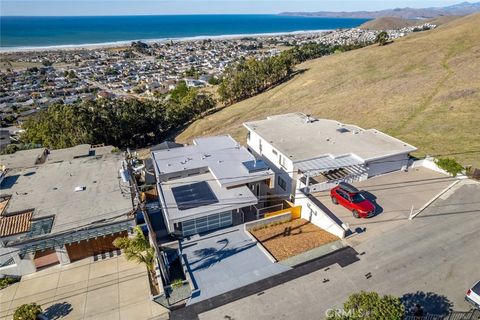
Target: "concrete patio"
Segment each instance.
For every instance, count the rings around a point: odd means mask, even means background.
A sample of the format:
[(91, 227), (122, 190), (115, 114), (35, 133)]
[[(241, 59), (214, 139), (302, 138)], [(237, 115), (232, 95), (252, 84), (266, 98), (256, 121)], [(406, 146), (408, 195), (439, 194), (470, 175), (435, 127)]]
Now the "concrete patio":
[(4, 320), (11, 319), (16, 308), (22, 304), (34, 302), (41, 304), (45, 314), (52, 319), (145, 319), (166, 314), (167, 310), (150, 300), (149, 287), (146, 268), (142, 265), (126, 261), (122, 256), (95, 262), (90, 258), (63, 266), (58, 265), (43, 270), (31, 275), (24, 276), (20, 282), (12, 285), (0, 291), (0, 319)]
[(183, 251), (188, 262), (193, 281), (195, 282), (200, 291), (198, 295), (192, 297), (188, 304), (192, 304), (218, 295), (285, 271), (290, 269), (290, 267), (270, 261), (267, 257), (245, 233), (242, 226), (223, 229), (200, 236), (195, 236), (191, 239), (182, 243)]

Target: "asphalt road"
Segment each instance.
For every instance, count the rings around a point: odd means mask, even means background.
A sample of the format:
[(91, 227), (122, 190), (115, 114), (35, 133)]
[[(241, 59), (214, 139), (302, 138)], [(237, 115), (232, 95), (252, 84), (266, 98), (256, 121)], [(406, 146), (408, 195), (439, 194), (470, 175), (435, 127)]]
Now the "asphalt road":
[(434, 314), (446, 313), (448, 309), (461, 310), (469, 310), (470, 306), (464, 301), (464, 293), (475, 281), (480, 279), (480, 184), (467, 180), (461, 182), (437, 200), (412, 221), (400, 224), (389, 232), (380, 234), (363, 242), (354, 241), (352, 244), (359, 254), (360, 260), (343, 268), (337, 265), (317, 271), (267, 290), (227, 304), (199, 315), (199, 319), (322, 319), (330, 308), (340, 307), (350, 293), (366, 290), (376, 291), (383, 294), (392, 294), (404, 298), (408, 305), (421, 304), (427, 313)]

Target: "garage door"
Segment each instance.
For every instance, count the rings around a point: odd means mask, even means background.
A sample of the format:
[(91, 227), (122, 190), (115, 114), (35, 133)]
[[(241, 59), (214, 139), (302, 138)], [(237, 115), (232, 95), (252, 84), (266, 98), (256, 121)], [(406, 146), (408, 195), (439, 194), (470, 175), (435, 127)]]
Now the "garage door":
[(56, 253), (55, 249), (47, 249), (49, 250), (41, 251), (37, 251), (35, 254), (34, 259), (34, 263), (37, 269), (40, 268), (56, 264), (60, 263), (59, 262), (58, 257)]
[(383, 159), (376, 161), (369, 162), (367, 165), (368, 169), (368, 173), (369, 177), (383, 174), (395, 171), (402, 170), (408, 163), (408, 155), (404, 155), (396, 156)]
[(183, 236), (186, 236), (204, 232), (232, 225), (232, 213), (230, 212), (215, 214), (182, 222), (182, 230)]
[(102, 236), (95, 239), (84, 240), (82, 241), (69, 244), (65, 245), (71, 262), (93, 256), (95, 255), (113, 251), (118, 249), (113, 245), (113, 241), (118, 237), (124, 237), (128, 235), (126, 231), (119, 233), (105, 236), (105, 237)]

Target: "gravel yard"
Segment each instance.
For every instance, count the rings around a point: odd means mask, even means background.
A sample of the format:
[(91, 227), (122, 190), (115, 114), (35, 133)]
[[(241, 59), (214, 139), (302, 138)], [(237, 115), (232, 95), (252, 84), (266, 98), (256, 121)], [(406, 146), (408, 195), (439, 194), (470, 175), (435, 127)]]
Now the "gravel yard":
[(291, 221), (254, 230), (251, 231), (252, 235), (279, 261), (283, 260), (301, 253), (315, 248), (322, 245), (338, 240), (339, 238), (319, 228), (308, 221), (303, 219), (296, 219)]

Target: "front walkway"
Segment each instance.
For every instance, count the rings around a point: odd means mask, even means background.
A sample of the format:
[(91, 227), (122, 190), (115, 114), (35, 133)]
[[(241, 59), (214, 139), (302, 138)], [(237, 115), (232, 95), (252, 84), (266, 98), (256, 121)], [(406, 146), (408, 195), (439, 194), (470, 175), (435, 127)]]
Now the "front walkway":
[(95, 262), (90, 257), (64, 266), (57, 265), (43, 270), (31, 275), (24, 276), (20, 282), (12, 285), (0, 291), (0, 316), (2, 320), (11, 319), (16, 308), (22, 304), (34, 302), (41, 304), (45, 314), (52, 319), (146, 319), (164, 314), (168, 311), (150, 300), (149, 287), (146, 268), (142, 265), (126, 261), (123, 256)]
[(199, 294), (191, 298), (188, 304), (192, 304), (221, 294), (285, 271), (290, 269), (290, 267), (270, 261), (267, 257), (245, 233), (242, 225), (216, 231), (200, 236), (196, 235), (189, 240), (181, 243), (183, 255), (185, 254), (192, 278), (199, 289)]

